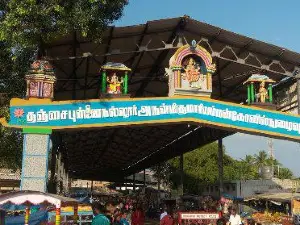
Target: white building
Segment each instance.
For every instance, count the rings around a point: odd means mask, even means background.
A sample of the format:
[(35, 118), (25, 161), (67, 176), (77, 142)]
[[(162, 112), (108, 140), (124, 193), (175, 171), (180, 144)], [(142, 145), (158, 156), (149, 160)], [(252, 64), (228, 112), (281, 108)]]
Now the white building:
[[(288, 189), (296, 189), (300, 188), (300, 181), (298, 180), (294, 180), (286, 179), (282, 180), (280, 179), (274, 178), (270, 180), (245, 180), (236, 181), (224, 182), (224, 193), (237, 197), (243, 197), (243, 198), (251, 196), (257, 194), (271, 191), (275, 190)], [(214, 197), (218, 197), (219, 195), (219, 185), (217, 184), (209, 184), (207, 185), (201, 185), (203, 191), (202, 194), (205, 195), (210, 195)]]

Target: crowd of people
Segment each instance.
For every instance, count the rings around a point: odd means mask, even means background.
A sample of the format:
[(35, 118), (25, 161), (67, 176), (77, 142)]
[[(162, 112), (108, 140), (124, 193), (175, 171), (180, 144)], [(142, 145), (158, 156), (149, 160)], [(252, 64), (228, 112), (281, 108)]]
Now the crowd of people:
[[(115, 203), (111, 201), (102, 204), (99, 202), (95, 202), (92, 204), (93, 212), (95, 216), (92, 222), (92, 225), (145, 225), (145, 219), (146, 215), (143, 209), (142, 205), (137, 204), (133, 205), (125, 204), (123, 202), (119, 203)], [(160, 220), (160, 225), (174, 225), (176, 216), (173, 213), (170, 207), (163, 206), (161, 209)]]
[(128, 204), (121, 203), (107, 202), (106, 204), (102, 204), (99, 202), (94, 202), (92, 206), (93, 208), (93, 212), (95, 216), (93, 220), (92, 225), (144, 225), (145, 218), (145, 214), (141, 206), (138, 205), (132, 206)]
[[(130, 200), (132, 201), (121, 201), (117, 202), (109, 201), (104, 204), (99, 202), (94, 202), (92, 206), (93, 206), (93, 212), (95, 216), (93, 220), (92, 225), (144, 225), (145, 223), (146, 214), (144, 208), (145, 208), (143, 204), (136, 201)], [(178, 220), (178, 216), (175, 210), (171, 207), (166, 205), (162, 205), (160, 209), (159, 224), (162, 225), (177, 225), (179, 221)], [(217, 222), (218, 225), (242, 225), (241, 217), (237, 213), (235, 209), (230, 207), (225, 214), (220, 212), (220, 218)], [(206, 213), (210, 211), (204, 210), (199, 210)], [(215, 209), (214, 212), (219, 211)]]

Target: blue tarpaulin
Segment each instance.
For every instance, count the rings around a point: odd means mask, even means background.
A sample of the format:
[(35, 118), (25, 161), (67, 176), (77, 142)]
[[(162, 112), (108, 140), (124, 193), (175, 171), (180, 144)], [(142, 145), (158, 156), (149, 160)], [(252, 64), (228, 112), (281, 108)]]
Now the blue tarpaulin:
[[(0, 208), (6, 211), (25, 211), (26, 207), (25, 205), (18, 205), (7, 203), (2, 205), (1, 204)], [(40, 208), (40, 206), (38, 205), (36, 206), (32, 206), (30, 207), (31, 213), (37, 212)]]
[[(48, 217), (48, 212), (46, 211), (40, 211), (35, 213), (34, 213), (30, 215), (29, 224), (32, 225), (38, 225), (43, 222), (47, 221)], [(5, 220), (5, 224), (8, 225), (24, 225), (24, 221), (25, 219), (23, 214), (22, 216), (18, 216), (6, 217)]]
[(243, 198), (241, 197), (234, 196), (227, 194), (222, 194), (222, 198), (223, 196), (224, 198), (233, 200), (238, 201), (243, 201)]
[(87, 195), (86, 197), (74, 198), (81, 203), (90, 203), (90, 199)]

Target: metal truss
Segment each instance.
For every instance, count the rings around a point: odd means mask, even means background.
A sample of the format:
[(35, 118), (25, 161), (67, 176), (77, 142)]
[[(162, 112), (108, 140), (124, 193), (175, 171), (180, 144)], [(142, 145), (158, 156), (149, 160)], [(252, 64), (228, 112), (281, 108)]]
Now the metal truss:
[[(300, 71), (300, 67), (295, 66), (292, 71), (286, 68), (282, 65), (282, 61), (277, 59), (270, 59), (270, 57), (259, 53), (255, 53), (247, 50), (247, 46), (251, 46), (251, 43), (247, 44), (240, 52), (236, 52), (232, 46), (226, 45), (219, 51), (214, 50), (212, 46), (212, 41), (206, 38), (201, 38), (198, 42), (199, 45), (205, 45), (205, 48), (211, 53), (213, 57), (222, 59), (229, 62), (232, 62), (248, 66), (257, 69), (264, 70), (271, 73), (279, 74), (287, 76), (294, 77), (296, 71)], [(177, 49), (183, 45), (182, 40), (183, 39), (185, 43), (188, 43), (185, 37), (181, 35), (177, 35), (170, 43), (170, 39), (166, 42), (162, 41), (164, 47), (154, 48), (148, 48), (150, 41), (145, 45), (138, 45), (142, 42), (137, 43), (137, 48), (132, 51), (126, 51), (122, 52), (121, 50), (116, 51), (108, 52), (104, 54), (99, 54), (85, 53), (81, 56), (61, 58), (48, 58), (48, 60), (53, 61), (73, 59), (81, 59), (89, 57), (93, 58), (95, 61), (100, 62), (96, 59), (100, 57), (105, 59), (109, 56), (118, 55), (124, 55), (131, 54), (133, 55), (130, 61), (132, 66), (133, 59), (141, 53), (149, 52), (164, 51)], [(262, 62), (257, 55), (260, 55), (268, 58), (271, 60), (268, 62)], [(224, 54), (226, 52), (230, 52), (230, 58)], [(277, 58), (283, 54), (284, 50), (278, 54)], [(244, 53), (247, 52), (245, 56), (241, 57), (241, 53)], [(276, 65), (279, 69), (277, 70), (273, 69)], [(176, 45), (176, 38), (179, 41)], [(174, 36), (174, 32), (170, 37)], [(254, 63), (250, 61), (256, 62)], [(290, 64), (289, 62), (286, 63)]]

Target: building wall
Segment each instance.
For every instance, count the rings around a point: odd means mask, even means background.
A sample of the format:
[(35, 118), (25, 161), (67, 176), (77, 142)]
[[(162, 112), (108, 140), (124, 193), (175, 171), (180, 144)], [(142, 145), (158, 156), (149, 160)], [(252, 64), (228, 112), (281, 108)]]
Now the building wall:
[(12, 191), (16, 191), (19, 190), (20, 186), (20, 172), (19, 170), (15, 171), (9, 170), (11, 169), (0, 168), (0, 193), (4, 193)]
[[(282, 180), (274, 178), (275, 179), (269, 180), (255, 180), (237, 181), (225, 182), (224, 185), (224, 193), (234, 196), (239, 197), (247, 197), (260, 193), (283, 189), (299, 189), (300, 187), (300, 182), (297, 180), (290, 180), (288, 179)], [(202, 194), (205, 195), (210, 195), (214, 197), (218, 197), (219, 193), (219, 185), (217, 184), (212, 184), (208, 185), (202, 185), (202, 189), (204, 190)]]
[[(84, 188), (91, 188), (92, 182), (92, 181), (86, 180), (73, 179), (71, 182), (71, 187)], [(106, 187), (106, 186), (110, 184), (109, 182), (97, 181), (93, 181), (93, 187), (96, 188)]]
[(285, 88), (284, 88), (276, 93), (277, 94), (276, 98), (276, 102), (281, 111), (285, 111), (294, 114), (298, 114), (298, 112), (297, 105), (298, 107), (297, 100), (297, 83), (295, 82), (289, 86)]
[[(219, 184), (208, 184), (206, 185), (201, 185), (202, 190), (203, 190), (202, 194), (205, 195), (209, 195), (214, 197), (218, 197), (219, 195)], [(237, 188), (239, 188), (236, 181), (233, 181), (229, 182), (224, 182), (224, 193), (234, 196), (237, 196)]]

